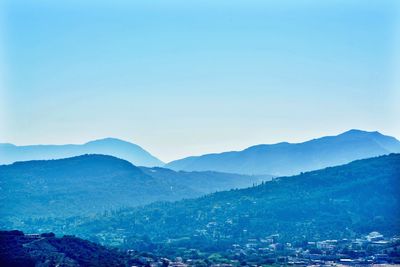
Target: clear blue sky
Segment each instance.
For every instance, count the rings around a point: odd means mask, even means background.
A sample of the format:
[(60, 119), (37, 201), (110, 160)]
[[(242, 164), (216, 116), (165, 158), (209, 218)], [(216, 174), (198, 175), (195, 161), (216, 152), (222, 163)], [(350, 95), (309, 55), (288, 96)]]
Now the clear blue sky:
[(377, 130), (400, 138), (400, 54), (400, 17), (398, 1), (353, 1), (349, 0), (323, 1), (214, 1), (166, 1), (162, 0), (118, 1), (37, 0), (33, 1), (4, 0), (0, 7), (0, 141), (18, 144), (56, 143), (81, 143), (89, 140), (112, 136), (134, 142), (166, 161), (186, 156), (218, 151), (242, 149), (253, 144), (286, 141), (296, 142), (323, 135), (332, 135), (353, 128)]

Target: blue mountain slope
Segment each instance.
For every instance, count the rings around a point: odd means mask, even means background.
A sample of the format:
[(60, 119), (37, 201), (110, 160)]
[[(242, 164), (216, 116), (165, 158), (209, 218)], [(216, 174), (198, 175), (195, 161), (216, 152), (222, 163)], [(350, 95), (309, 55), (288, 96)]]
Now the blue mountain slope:
[(270, 145), (258, 145), (250, 147), (242, 151), (225, 152), (218, 154), (209, 154), (197, 157), (190, 157), (168, 163), (165, 167), (175, 170), (196, 171), (203, 171), (207, 170), (245, 174), (257, 174), (290, 175), (331, 166), (343, 164), (359, 159), (382, 155), (392, 153), (400, 152), (400, 142), (396, 139), (392, 137), (383, 135), (378, 132), (369, 132), (357, 130), (351, 130), (336, 136), (329, 136), (311, 140), (306, 142), (293, 144), (284, 142)]
[(41, 145), (17, 146), (10, 144), (0, 144), (0, 164), (8, 164), (18, 161), (35, 160), (58, 159), (76, 156), (86, 154), (104, 154), (113, 156), (127, 160), (136, 165), (143, 166), (162, 166), (164, 163), (139, 146), (138, 145), (114, 138), (107, 138), (93, 141), (80, 145), (73, 144), (63, 145)]

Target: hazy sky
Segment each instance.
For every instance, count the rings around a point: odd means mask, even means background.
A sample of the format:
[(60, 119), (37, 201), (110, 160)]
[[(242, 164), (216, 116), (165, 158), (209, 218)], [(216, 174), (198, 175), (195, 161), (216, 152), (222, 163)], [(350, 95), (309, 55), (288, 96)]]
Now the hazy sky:
[(33, 1), (5, 0), (0, 5), (0, 140), (21, 145), (43, 143), (80, 143), (104, 137), (116, 137), (137, 143), (164, 161), (203, 153), (242, 149), (253, 144), (286, 141), (296, 142), (324, 135), (332, 135), (353, 128), (376, 130), (400, 138), (400, 8), (399, 1), (338, 1), (254, 1), (250, 0), (236, 1), (167, 1), (163, 0), (123, 1), (50, 1), (37, 0)]

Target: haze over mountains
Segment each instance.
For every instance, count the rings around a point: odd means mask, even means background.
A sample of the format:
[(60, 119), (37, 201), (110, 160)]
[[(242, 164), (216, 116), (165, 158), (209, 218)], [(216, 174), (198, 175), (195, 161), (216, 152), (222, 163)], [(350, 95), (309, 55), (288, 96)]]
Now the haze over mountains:
[(102, 154), (109, 155), (124, 159), (138, 166), (147, 166), (151, 167), (164, 165), (164, 163), (139, 146), (135, 144), (114, 138), (106, 138), (98, 140), (91, 141), (81, 145), (76, 144), (58, 145), (40, 145), (18, 146), (6, 143), (0, 144), (0, 164), (7, 164), (19, 161), (35, 160), (56, 159), (66, 158), (86, 154)]
[(174, 170), (197, 171), (203, 171), (208, 170), (232, 173), (249, 174), (269, 174), (278, 176), (285, 175), (291, 175), (306, 171), (314, 170), (347, 163), (354, 160), (372, 157), (387, 154), (400, 152), (400, 143), (396, 138), (384, 135), (378, 132), (370, 132), (358, 130), (351, 130), (335, 136), (328, 136), (300, 143), (289, 143), (285, 142), (269, 145), (258, 145), (250, 147), (242, 151), (236, 151), (190, 157), (170, 162), (164, 166)]

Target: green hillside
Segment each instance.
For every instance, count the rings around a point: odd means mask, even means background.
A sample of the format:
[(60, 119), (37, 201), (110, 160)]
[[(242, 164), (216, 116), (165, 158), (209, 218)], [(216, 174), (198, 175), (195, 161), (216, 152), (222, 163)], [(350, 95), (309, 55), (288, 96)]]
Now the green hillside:
[(296, 176), (278, 178), (264, 184), (247, 189), (226, 191), (191, 200), (186, 200), (173, 203), (157, 203), (135, 209), (130, 209), (82, 221), (69, 230), (105, 243), (110, 242), (116, 234), (109, 235), (112, 229), (118, 229), (118, 236), (124, 239), (123, 245), (130, 246), (140, 237), (144, 236), (153, 242), (175, 246), (200, 247), (229, 245), (254, 237), (258, 238), (274, 234), (280, 234), (282, 240), (313, 240), (347, 238), (375, 230), (390, 235), (400, 233), (400, 153), (391, 155), (355, 161), (349, 164), (301, 174)]

